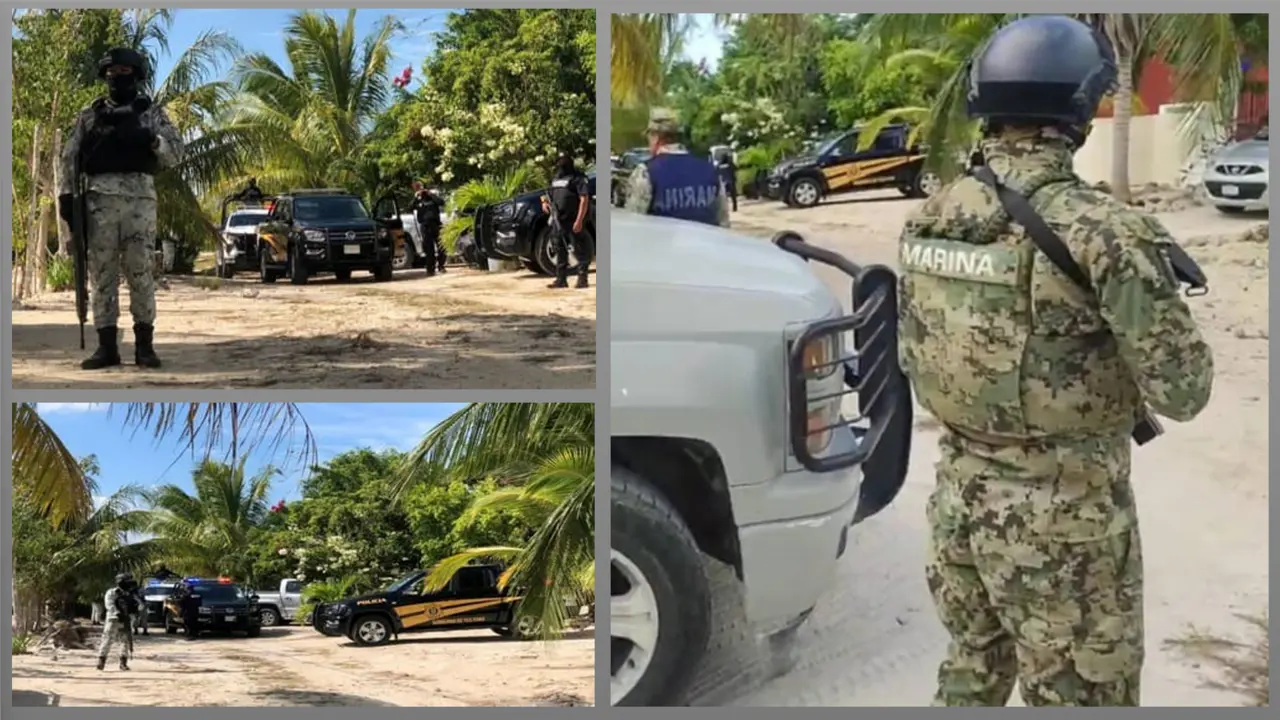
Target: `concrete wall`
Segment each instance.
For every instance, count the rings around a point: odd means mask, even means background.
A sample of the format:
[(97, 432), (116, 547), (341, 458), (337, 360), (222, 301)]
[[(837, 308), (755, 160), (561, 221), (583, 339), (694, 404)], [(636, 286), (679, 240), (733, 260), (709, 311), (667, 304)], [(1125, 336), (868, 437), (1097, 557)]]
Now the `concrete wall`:
[[(1190, 104), (1161, 105), (1158, 113), (1132, 117), (1130, 127), (1129, 170), (1131, 184), (1136, 187), (1149, 183), (1174, 186), (1198, 185), (1205, 157), (1222, 144), (1222, 132), (1205, 132), (1209, 127), (1207, 117), (1198, 106)], [(1087, 142), (1074, 156), (1075, 171), (1087, 182), (1110, 182), (1112, 157), (1114, 145), (1114, 119), (1100, 118), (1095, 120)], [(1187, 117), (1195, 117), (1189, 123)]]

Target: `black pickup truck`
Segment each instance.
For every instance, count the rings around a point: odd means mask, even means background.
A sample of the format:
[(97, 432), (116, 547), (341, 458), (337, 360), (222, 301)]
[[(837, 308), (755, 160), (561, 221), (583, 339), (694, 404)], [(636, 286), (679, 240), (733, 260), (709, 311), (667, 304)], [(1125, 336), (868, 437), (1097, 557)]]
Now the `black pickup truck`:
[[(474, 241), (482, 256), (495, 259), (519, 259), (528, 270), (547, 275), (555, 275), (554, 245), (551, 241), (551, 229), (547, 213), (542, 208), (540, 198), (550, 191), (545, 189), (521, 194), (502, 202), (481, 208), (476, 213)], [(596, 171), (590, 167), (586, 172), (590, 200), (588, 212), (584, 221), (584, 229), (590, 239), (591, 253), (595, 255)], [(570, 266), (576, 265), (580, 260), (571, 251)]]

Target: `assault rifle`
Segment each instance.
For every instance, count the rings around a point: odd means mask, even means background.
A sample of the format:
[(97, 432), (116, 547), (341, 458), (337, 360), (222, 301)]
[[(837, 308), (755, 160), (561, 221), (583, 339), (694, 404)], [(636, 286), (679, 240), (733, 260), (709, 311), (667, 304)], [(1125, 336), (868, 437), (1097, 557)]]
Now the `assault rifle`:
[(88, 265), (87, 210), (86, 197), (87, 193), (86, 178), (82, 171), (80, 153), (77, 153), (73, 163), (72, 208), (70, 223), (71, 240), (73, 257), (75, 304), (80, 334), (80, 349), (85, 349), (85, 327), (88, 317), (88, 302), (89, 296), (87, 275)]

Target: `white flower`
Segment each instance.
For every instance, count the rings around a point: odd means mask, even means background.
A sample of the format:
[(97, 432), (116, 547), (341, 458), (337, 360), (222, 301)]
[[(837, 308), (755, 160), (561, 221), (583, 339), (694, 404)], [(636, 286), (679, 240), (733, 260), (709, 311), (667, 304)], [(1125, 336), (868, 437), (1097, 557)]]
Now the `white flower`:
[(278, 555), (284, 557), (282, 556), (286, 556), (289, 554), (289, 550), (286, 548), (280, 548), (278, 551)]
[(454, 176), (452, 172), (446, 170), (440, 174), (441, 180), (444, 182), (448, 182), (452, 180)]

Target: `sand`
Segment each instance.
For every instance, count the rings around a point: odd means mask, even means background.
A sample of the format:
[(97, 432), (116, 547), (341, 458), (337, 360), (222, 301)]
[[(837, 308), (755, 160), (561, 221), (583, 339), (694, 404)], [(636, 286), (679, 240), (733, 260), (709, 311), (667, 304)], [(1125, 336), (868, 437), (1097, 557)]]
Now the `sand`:
[(57, 662), (47, 653), (13, 656), (14, 705), (173, 707), (216, 706), (247, 707), (274, 706), (574, 706), (594, 703), (594, 642), (591, 629), (549, 643), (506, 639), (485, 630), (411, 634), (383, 647), (361, 648), (342, 638), (325, 637), (308, 627), (287, 626), (264, 629), (260, 638), (214, 636), (187, 643), (181, 635), (167, 636), (162, 630), (136, 638), (135, 657), (128, 672), (119, 671), (114, 653), (104, 672), (96, 671), (96, 655), (89, 651), (61, 651)]
[[(1184, 425), (1165, 420), (1167, 435), (1135, 452), (1133, 472), (1145, 555), (1147, 656), (1143, 680), (1144, 706), (1233, 706), (1241, 703), (1237, 697), (1202, 687), (1209, 670), (1189, 665), (1162, 645), (1191, 626), (1253, 639), (1234, 613), (1259, 614), (1268, 606), (1268, 270), (1265, 216), (1228, 217), (1174, 196), (1153, 202), (1165, 224), (1210, 277), (1211, 294), (1189, 301), (1215, 354), (1216, 380), (1211, 403), (1199, 418)], [(720, 627), (711, 654), (688, 699), (696, 705), (783, 706), (924, 706), (932, 696), (937, 665), (948, 640), (935, 615), (923, 576), (925, 526), (924, 503), (932, 487), (937, 433), (931, 418), (918, 416), (909, 477), (895, 504), (854, 531), (832, 588), (799, 632), (790, 669), (762, 651), (743, 628), (740, 597), (731, 573), (716, 566)], [(735, 230), (765, 238), (782, 229), (797, 230), (810, 241), (839, 251), (860, 262), (895, 265), (895, 241), (904, 217), (916, 204), (892, 192), (861, 194), (806, 210), (790, 210), (777, 203), (745, 202), (732, 218)], [(841, 297), (848, 298), (848, 278), (814, 265)]]
[[(489, 273), (452, 267), (446, 275), (428, 278), (423, 270), (400, 271), (392, 282), (374, 283), (368, 273), (357, 273), (351, 284), (340, 284), (324, 275), (301, 287), (283, 281), (261, 285), (254, 274), (244, 272), (231, 281), (199, 276), (169, 278), (168, 287), (157, 290), (156, 346), (165, 366), (144, 372), (132, 365), (132, 333), (126, 329), (121, 345), (126, 365), (98, 372), (82, 371), (78, 362), (92, 350), (80, 350), (72, 292), (43, 295), (13, 306), (13, 387), (22, 389), (174, 387), (195, 388), (425, 389), (477, 389), (590, 388), (595, 386), (595, 289), (548, 290), (549, 278), (526, 272)], [(130, 326), (127, 287), (121, 286), (122, 327)], [(90, 349), (96, 342), (91, 324), (85, 329)]]

